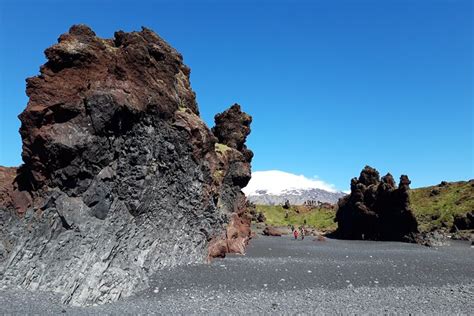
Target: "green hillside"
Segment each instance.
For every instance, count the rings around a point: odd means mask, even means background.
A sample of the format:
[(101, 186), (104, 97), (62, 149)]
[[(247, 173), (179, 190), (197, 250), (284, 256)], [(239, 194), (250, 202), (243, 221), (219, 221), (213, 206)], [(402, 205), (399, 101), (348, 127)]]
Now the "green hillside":
[[(311, 208), (303, 206), (292, 206), (286, 211), (283, 206), (257, 205), (257, 212), (262, 212), (265, 216), (266, 220), (266, 224), (273, 226), (279, 226), (281, 227), (291, 225), (299, 226), (304, 224), (304, 226), (316, 228), (323, 231), (336, 229), (337, 225), (334, 221), (335, 210), (322, 208)], [(287, 211), (289, 216), (285, 218)]]
[(444, 182), (439, 185), (415, 189), (410, 191), (411, 206), (419, 223), (419, 229), (422, 231), (429, 231), (436, 228), (446, 227), (451, 229), (453, 222), (453, 217), (457, 214), (464, 214), (469, 211), (474, 211), (474, 182), (463, 182), (454, 182), (448, 183)]

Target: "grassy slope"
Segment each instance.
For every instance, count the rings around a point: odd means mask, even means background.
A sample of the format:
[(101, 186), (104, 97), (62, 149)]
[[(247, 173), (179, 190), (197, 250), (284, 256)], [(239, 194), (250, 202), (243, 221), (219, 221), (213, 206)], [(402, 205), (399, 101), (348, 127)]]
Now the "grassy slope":
[[(474, 188), (470, 182), (453, 182), (445, 186), (436, 186), (414, 189), (410, 191), (411, 206), (419, 223), (419, 227), (421, 231), (429, 231), (435, 228), (439, 228), (443, 226), (450, 228), (452, 226), (454, 214), (463, 214), (469, 211), (474, 211)], [(439, 195), (430, 196), (431, 190), (439, 190)]]
[[(444, 226), (450, 228), (452, 225), (454, 215), (459, 214), (463, 214), (469, 211), (474, 211), (474, 186), (468, 182), (454, 182), (444, 186), (436, 186), (414, 189), (410, 191), (411, 206), (419, 223), (419, 227), (421, 231), (429, 231), (435, 228), (440, 228)], [(306, 218), (306, 225), (312, 227), (322, 230), (328, 230), (335, 229), (337, 226), (333, 219), (335, 215), (335, 211), (326, 209), (314, 209), (307, 211), (299, 207), (292, 207), (289, 211), (289, 217), (285, 220), (285, 209), (281, 206), (257, 205), (257, 211), (261, 212), (265, 215), (267, 224), (275, 226), (302, 225)], [(439, 195), (430, 196), (432, 189), (439, 189)], [(296, 213), (296, 209), (301, 209), (300, 213)]]
[[(335, 214), (334, 210), (315, 208), (309, 211), (302, 207), (292, 207), (288, 211), (288, 218), (285, 218), (286, 210), (281, 206), (257, 205), (257, 212), (263, 212), (266, 218), (266, 223), (273, 226), (303, 225), (305, 219), (306, 221), (305, 226), (317, 228), (323, 230), (335, 229), (337, 225), (333, 221)], [(298, 214), (297, 210), (301, 211)]]

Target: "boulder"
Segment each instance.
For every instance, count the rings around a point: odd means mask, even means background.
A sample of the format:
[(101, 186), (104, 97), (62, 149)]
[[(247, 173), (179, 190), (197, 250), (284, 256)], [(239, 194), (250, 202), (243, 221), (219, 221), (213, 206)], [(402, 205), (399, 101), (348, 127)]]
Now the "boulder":
[(441, 231), (432, 231), (430, 232), (425, 232), (417, 234), (414, 234), (411, 238), (414, 240), (410, 240), (422, 245), (429, 247), (435, 247), (448, 246), (450, 245), (450, 241), (447, 235), (445, 234)]
[(454, 232), (458, 230), (463, 230), (474, 229), (474, 211), (471, 211), (464, 214), (459, 214), (454, 216), (452, 231)]
[(282, 234), (279, 230), (274, 227), (270, 226), (266, 226), (263, 231), (263, 235), (268, 236), (275, 236), (280, 237)]
[(313, 241), (318, 242), (322, 242), (326, 241), (326, 237), (322, 235), (318, 234), (316, 234), (314, 239), (313, 240)]

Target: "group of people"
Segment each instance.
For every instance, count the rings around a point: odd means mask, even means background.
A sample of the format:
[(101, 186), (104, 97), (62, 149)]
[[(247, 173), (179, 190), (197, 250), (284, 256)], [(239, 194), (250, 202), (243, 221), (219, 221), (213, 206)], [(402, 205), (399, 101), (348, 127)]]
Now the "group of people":
[(305, 226), (300, 226), (298, 230), (298, 228), (291, 225), (291, 229), (293, 233), (294, 239), (297, 240), (299, 235), (300, 237), (301, 235), (301, 239), (303, 240), (305, 236), (306, 231), (304, 227)]

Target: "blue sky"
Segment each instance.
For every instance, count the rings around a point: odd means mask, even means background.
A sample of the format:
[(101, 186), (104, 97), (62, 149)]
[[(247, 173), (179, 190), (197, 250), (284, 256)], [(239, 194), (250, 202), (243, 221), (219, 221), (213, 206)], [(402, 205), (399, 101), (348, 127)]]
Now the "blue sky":
[(310, 177), (316, 176), (344, 191), (348, 188), (350, 178), (357, 175), (366, 163), (385, 173), (389, 171), (397, 177), (402, 173), (409, 174), (414, 187), (436, 184), (443, 180), (465, 180), (473, 177), (473, 6), (470, 0), (395, 0), (270, 1), (139, 1), (139, 5), (131, 1), (1, 1), (0, 8), (0, 165), (19, 165), (21, 161), (21, 144), (18, 115), (26, 105), (25, 78), (37, 74), (40, 65), (45, 62), (43, 51), (73, 24), (86, 22), (100, 37), (112, 37), (115, 30), (139, 30), (142, 25), (152, 28), (183, 54), (185, 61), (192, 69), (191, 82), (196, 93), (202, 116), (208, 124), (212, 126), (214, 114), (237, 102), (254, 118), (248, 144), (255, 154), (253, 170), (277, 169)]

